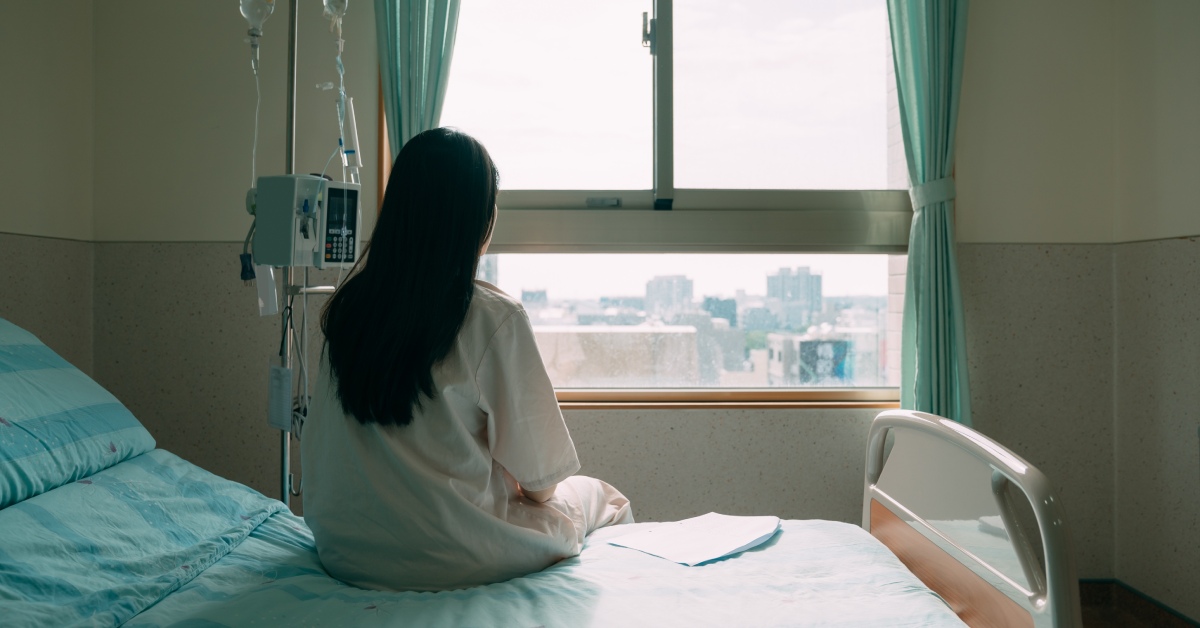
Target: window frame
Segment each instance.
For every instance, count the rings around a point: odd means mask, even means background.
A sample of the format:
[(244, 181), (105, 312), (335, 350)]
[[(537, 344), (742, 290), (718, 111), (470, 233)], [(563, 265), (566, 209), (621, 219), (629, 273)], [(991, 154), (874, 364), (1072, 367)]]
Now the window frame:
[(849, 409), (893, 409), (899, 407), (899, 388), (820, 388), (738, 389), (730, 388), (708, 389), (577, 389), (556, 389), (557, 400), (564, 409), (587, 410), (616, 409)]
[[(653, 190), (502, 190), (497, 202), (503, 218), (497, 224), (488, 253), (626, 253), (641, 252), (808, 253), (851, 253), (906, 254), (913, 211), (907, 190), (766, 190), (678, 189), (674, 187), (673, 79), (673, 0), (654, 0), (650, 20), (653, 67)], [(563, 409), (649, 408), (896, 408), (900, 404), (898, 387), (879, 388), (689, 389), (555, 389)], [(381, 206), (392, 163), (381, 87), (378, 106), (379, 158), (378, 200)], [(609, 203), (618, 198), (617, 206), (596, 206)]]

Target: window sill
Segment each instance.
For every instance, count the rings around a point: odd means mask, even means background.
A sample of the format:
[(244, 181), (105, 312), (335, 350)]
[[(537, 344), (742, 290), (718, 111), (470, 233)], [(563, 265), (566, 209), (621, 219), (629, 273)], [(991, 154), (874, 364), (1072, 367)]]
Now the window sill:
[(894, 388), (875, 389), (802, 389), (780, 390), (754, 389), (721, 389), (717, 390), (675, 389), (656, 390), (636, 389), (561, 389), (557, 391), (557, 399), (564, 410), (645, 409), (892, 409), (899, 407), (899, 390)]

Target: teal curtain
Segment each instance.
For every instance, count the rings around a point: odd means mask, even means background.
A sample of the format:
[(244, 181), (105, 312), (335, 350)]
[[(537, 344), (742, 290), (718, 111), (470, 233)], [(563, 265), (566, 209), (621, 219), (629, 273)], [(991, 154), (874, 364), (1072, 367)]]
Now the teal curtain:
[(970, 425), (970, 403), (964, 325), (955, 251), (953, 158), (966, 35), (968, 0), (888, 0), (888, 6), (900, 113), (914, 211), (908, 254), (907, 279), (902, 332), (901, 407), (931, 413)]
[(420, 132), (438, 127), (447, 85), (459, 13), (459, 0), (376, 0), (375, 5), (382, 93), (392, 161), (407, 140)]

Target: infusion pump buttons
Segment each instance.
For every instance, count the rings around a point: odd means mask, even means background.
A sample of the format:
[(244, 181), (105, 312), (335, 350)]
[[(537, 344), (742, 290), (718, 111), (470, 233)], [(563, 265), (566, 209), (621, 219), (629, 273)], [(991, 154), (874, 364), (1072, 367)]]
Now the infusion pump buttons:
[(324, 259), (329, 262), (342, 263), (355, 261), (354, 235), (352, 229), (329, 228), (326, 234)]

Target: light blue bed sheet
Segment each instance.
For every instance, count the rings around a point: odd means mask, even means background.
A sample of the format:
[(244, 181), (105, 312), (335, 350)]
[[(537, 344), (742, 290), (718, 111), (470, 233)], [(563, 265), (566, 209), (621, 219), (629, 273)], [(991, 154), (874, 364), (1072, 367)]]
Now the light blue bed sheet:
[(355, 589), (329, 577), (321, 570), (309, 530), (280, 503), (237, 483), (217, 477), (165, 451), (155, 450), (73, 483), (0, 510), (0, 626), (13, 626), (230, 626), (562, 626), (962, 626), (958, 618), (881, 544), (856, 526), (828, 521), (785, 521), (774, 539), (752, 550), (697, 567), (686, 567), (605, 542), (653, 523), (614, 527), (593, 533), (580, 556), (562, 562), (542, 572), (496, 585), (443, 593), (388, 593)]
[(242, 485), (215, 476), (163, 450), (156, 449), (69, 484), (0, 510), (0, 625), (7, 627), (36, 626), (111, 626), (121, 624), (179, 588), (244, 541), (251, 531), (273, 514), (284, 509), (283, 504)]
[(654, 524), (639, 524), (603, 529), (591, 535), (581, 555), (561, 562), (542, 572), (503, 583), (453, 592), (427, 593), (383, 593), (352, 588), (326, 576), (319, 566), (311, 535), (302, 520), (287, 513), (277, 513), (255, 530), (243, 544), (173, 595), (133, 619), (128, 626), (429, 626), (481, 627), (640, 626), (963, 626), (942, 600), (918, 581), (884, 546), (857, 526), (829, 521), (785, 521), (774, 539), (757, 548), (725, 559), (694, 567), (682, 566), (629, 549), (608, 545), (607, 540)]

